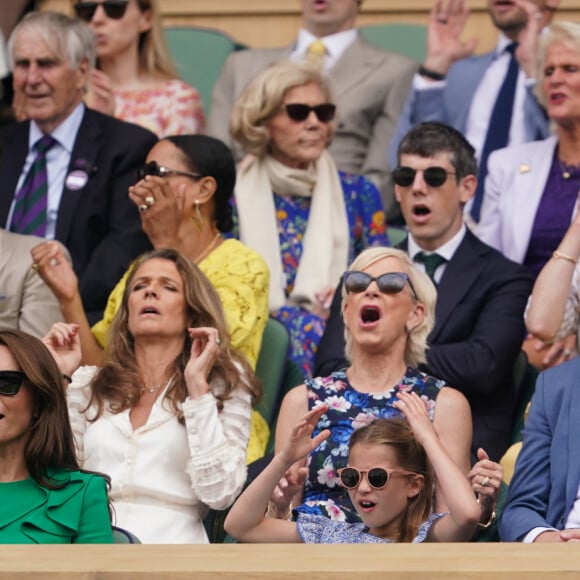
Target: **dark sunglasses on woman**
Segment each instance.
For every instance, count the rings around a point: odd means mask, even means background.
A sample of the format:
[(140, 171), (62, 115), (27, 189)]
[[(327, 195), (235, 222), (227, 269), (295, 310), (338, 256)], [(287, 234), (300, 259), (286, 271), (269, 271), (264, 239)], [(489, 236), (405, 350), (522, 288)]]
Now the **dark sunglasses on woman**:
[[(445, 168), (437, 166), (433, 166), (423, 170), (423, 178), (426, 184), (432, 187), (441, 187), (447, 180), (448, 175), (456, 175), (456, 173), (447, 171)], [(396, 185), (403, 187), (407, 187), (413, 184), (417, 172), (422, 170), (417, 170), (413, 168), (405, 166), (398, 166), (393, 172), (393, 180)]]
[(0, 395), (5, 396), (15, 396), (19, 391), (22, 383), (26, 377), (24, 373), (20, 371), (9, 371), (5, 370), (0, 372)]
[(121, 20), (125, 14), (128, 4), (128, 0), (106, 0), (103, 2), (79, 2), (74, 5), (75, 11), (78, 18), (86, 22), (90, 22), (93, 18), (99, 5), (102, 7), (107, 17), (114, 20)]
[(359, 271), (346, 271), (343, 276), (343, 283), (347, 293), (361, 293), (367, 290), (370, 284), (374, 281), (382, 293), (389, 294), (401, 293), (407, 281), (416, 300), (417, 298), (416, 292), (408, 274), (397, 272), (391, 272), (383, 274), (375, 278), (365, 272)]
[(320, 122), (325, 123), (332, 121), (335, 115), (336, 105), (331, 103), (325, 103), (314, 106), (310, 106), (306, 104), (294, 103), (285, 104), (285, 109), (288, 116), (291, 120), (299, 122), (307, 119), (311, 111), (313, 111)]
[(411, 475), (415, 473), (401, 469), (390, 469), (379, 467), (372, 468), (368, 470), (359, 470), (353, 467), (345, 467), (337, 470), (340, 484), (347, 489), (355, 489), (361, 482), (363, 475), (366, 475), (367, 481), (372, 488), (377, 489), (382, 489), (387, 485), (390, 479), (391, 473), (396, 472), (400, 472)]
[(162, 177), (174, 175), (189, 177), (193, 179), (199, 179), (203, 177), (201, 174), (172, 169), (159, 165), (156, 161), (151, 161), (136, 171), (137, 181), (141, 180), (148, 175)]

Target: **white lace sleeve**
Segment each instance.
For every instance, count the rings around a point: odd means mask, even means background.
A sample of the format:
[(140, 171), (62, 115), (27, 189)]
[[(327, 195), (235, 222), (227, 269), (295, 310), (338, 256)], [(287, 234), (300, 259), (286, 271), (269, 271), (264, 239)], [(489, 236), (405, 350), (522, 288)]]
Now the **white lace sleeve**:
[(87, 419), (84, 411), (87, 407), (91, 395), (90, 384), (97, 370), (96, 366), (83, 366), (78, 368), (72, 377), (72, 382), (67, 389), (67, 402), (70, 421), (74, 437), (77, 456), (82, 467), (84, 455), (83, 437), (87, 426)]
[(216, 398), (211, 392), (195, 400), (187, 398), (183, 404), (183, 409), (191, 459), (189, 467), (189, 475), (194, 492), (200, 501), (213, 509), (224, 509), (232, 504), (241, 491), (246, 479), (246, 453), (250, 429), (251, 409), (251, 395), (238, 387), (231, 394), (231, 398), (225, 401), (222, 411), (218, 413)]

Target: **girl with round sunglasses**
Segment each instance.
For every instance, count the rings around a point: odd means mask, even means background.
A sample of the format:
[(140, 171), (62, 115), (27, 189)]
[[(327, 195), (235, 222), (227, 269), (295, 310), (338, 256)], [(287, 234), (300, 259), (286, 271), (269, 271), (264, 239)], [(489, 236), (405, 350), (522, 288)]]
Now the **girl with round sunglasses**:
[[(323, 404), (308, 412), (300, 423), (293, 428), (291, 437), (266, 468), (238, 499), (229, 513), (225, 523), (226, 530), (238, 540), (249, 542), (357, 543), (451, 541), (460, 528), (467, 536), (473, 533), (479, 519), (480, 509), (468, 481), (445, 450), (433, 428), (424, 402), (414, 393), (400, 393), (396, 404), (406, 419), (379, 419), (355, 431), (350, 439), (348, 465), (338, 470), (339, 484), (346, 489), (360, 517), (361, 523), (350, 523), (314, 514), (300, 513), (296, 522), (265, 517), (269, 498), (279, 479), (292, 464), (306, 456), (319, 446), (323, 447), (331, 432), (316, 425), (327, 408)], [(433, 484), (436, 477), (447, 501), (448, 513), (432, 513)]]
[(198, 90), (179, 79), (167, 47), (157, 0), (120, 0), (88, 1), (80, 0), (72, 3), (77, 17), (86, 22), (95, 35), (98, 68), (91, 72), (91, 82), (88, 104), (95, 109), (123, 120), (144, 126), (162, 138), (168, 135), (203, 133), (205, 128), (205, 117)]
[(81, 470), (76, 455), (63, 384), (68, 378), (63, 376), (49, 352), (39, 339), (16, 330), (0, 331), (0, 452), (0, 544), (113, 543), (106, 481), (100, 475)]

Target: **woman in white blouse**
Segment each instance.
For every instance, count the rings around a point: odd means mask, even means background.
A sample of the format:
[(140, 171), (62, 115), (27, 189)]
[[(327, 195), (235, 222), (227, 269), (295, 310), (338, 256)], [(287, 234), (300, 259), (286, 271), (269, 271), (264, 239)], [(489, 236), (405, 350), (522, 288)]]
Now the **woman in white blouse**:
[[(252, 397), (259, 393), (249, 365), (230, 346), (219, 298), (211, 285), (197, 267), (174, 250), (157, 250), (138, 258), (129, 277), (121, 307), (113, 323), (103, 368), (81, 367), (74, 374), (68, 390), (69, 412), (82, 468), (109, 474), (111, 481), (111, 497), (118, 525), (136, 534), (143, 543), (208, 543), (202, 520), (208, 508), (223, 509), (231, 505), (241, 490), (246, 478), (246, 450), (249, 434)], [(80, 349), (76, 325), (58, 323), (44, 339), (65, 374), (70, 374), (80, 361)]]

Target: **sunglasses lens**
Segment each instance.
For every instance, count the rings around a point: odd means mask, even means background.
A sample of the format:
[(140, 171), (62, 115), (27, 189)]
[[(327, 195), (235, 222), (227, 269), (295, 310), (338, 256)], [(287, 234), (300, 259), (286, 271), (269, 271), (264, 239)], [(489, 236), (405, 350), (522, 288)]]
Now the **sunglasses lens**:
[(77, 17), (82, 20), (86, 22), (90, 22), (95, 14), (97, 6), (97, 2), (82, 2), (76, 4), (74, 6)]
[(107, 0), (102, 5), (105, 11), (106, 16), (111, 19), (119, 20), (124, 17), (128, 3), (127, 1), (123, 1)]
[(336, 105), (329, 103), (325, 103), (320, 105), (315, 106), (313, 109), (319, 121), (325, 123), (330, 122), (334, 118), (336, 109)]
[(372, 280), (371, 276), (363, 272), (349, 272), (345, 274), (344, 280), (344, 284), (345, 288), (348, 293), (357, 293), (364, 292), (368, 287)]
[(358, 484), (360, 480), (360, 476), (358, 471), (356, 469), (347, 467), (341, 470), (340, 475), (340, 480), (342, 485), (346, 488), (355, 488)]
[(386, 485), (388, 481), (388, 473), (385, 469), (381, 468), (372, 468), (367, 474), (367, 478), (370, 485), (374, 488), (380, 489)]
[(429, 167), (424, 172), (424, 179), (426, 183), (430, 186), (435, 187), (439, 187), (445, 183), (447, 179), (448, 173), (444, 168), (440, 167)]
[(393, 172), (393, 179), (395, 184), (402, 187), (406, 187), (410, 186), (413, 182), (416, 174), (416, 170), (410, 167), (404, 167), (398, 166)]
[(286, 104), (286, 111), (289, 118), (295, 121), (304, 121), (308, 116), (310, 112), (310, 109), (308, 105), (293, 103), (295, 104)]
[(17, 394), (24, 379), (24, 374), (20, 372), (16, 371), (0, 371), (0, 395), (9, 396), (13, 396)]
[(387, 273), (382, 275), (377, 279), (377, 283), (381, 292), (391, 294), (398, 293), (402, 291), (405, 285), (406, 279), (404, 276), (398, 273)]

